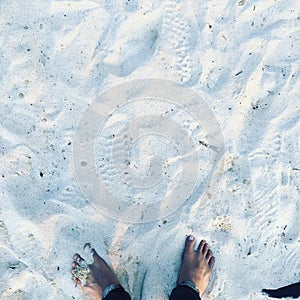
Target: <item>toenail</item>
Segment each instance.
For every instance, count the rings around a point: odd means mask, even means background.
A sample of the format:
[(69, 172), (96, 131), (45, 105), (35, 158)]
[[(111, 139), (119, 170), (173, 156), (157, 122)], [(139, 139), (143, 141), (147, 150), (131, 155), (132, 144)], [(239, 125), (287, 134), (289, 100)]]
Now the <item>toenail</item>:
[(188, 238), (190, 241), (194, 240), (194, 238), (191, 234)]

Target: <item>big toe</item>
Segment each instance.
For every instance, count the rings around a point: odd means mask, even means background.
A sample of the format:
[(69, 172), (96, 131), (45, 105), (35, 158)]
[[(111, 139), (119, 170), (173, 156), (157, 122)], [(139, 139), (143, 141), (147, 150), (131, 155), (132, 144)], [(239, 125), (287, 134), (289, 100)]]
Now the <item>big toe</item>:
[(93, 258), (95, 263), (97, 264), (103, 261), (101, 257), (98, 254), (94, 248), (92, 248), (91, 243), (87, 243), (84, 245), (84, 249), (87, 253), (87, 251), (91, 254)]
[(195, 237), (191, 235), (189, 235), (186, 239), (184, 252), (185, 254), (189, 254), (193, 252), (194, 250), (195, 241)]
[(92, 248), (91, 251), (93, 256), (94, 262), (98, 263), (103, 262), (103, 260), (98, 254), (94, 248)]

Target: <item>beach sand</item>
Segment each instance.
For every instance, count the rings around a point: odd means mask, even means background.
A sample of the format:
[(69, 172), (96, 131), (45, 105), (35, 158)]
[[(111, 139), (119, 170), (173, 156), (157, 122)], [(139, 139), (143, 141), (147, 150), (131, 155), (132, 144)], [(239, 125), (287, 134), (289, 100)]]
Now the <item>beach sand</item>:
[[(216, 263), (209, 287), (202, 299), (269, 299), (259, 291), (264, 288), (276, 288), (299, 281), (299, 261), (300, 119), (300, 54), (300, 2), (296, 0), (187, 1), (173, 0), (153, 1), (123, 0), (73, 1), (1, 0), (0, 5), (0, 101), (1, 193), (0, 228), (0, 299), (88, 299), (71, 280), (70, 266), (73, 254), (79, 252), (84, 256), (83, 245), (88, 241), (114, 269), (123, 286), (131, 293), (133, 299), (167, 299), (176, 282), (185, 236), (192, 233), (198, 240), (204, 238), (209, 242), (216, 258)], [(74, 142), (80, 119), (88, 107), (103, 92), (125, 82), (146, 78), (156, 78), (173, 81), (197, 93), (205, 102), (217, 120), (224, 139), (224, 149), (218, 163), (213, 164), (209, 155), (202, 162), (212, 170), (210, 181), (193, 192), (191, 197), (169, 216), (157, 216), (157, 220), (135, 224), (112, 218), (101, 213), (81, 191), (74, 164)], [(143, 174), (149, 163), (149, 149), (140, 145), (132, 153)], [(128, 114), (123, 113), (121, 118), (110, 126), (113, 131), (127, 121)], [(114, 184), (114, 174), (104, 169), (107, 182)], [(175, 167), (169, 180), (177, 180)], [(175, 149), (171, 148), (164, 152), (171, 157)], [(133, 188), (134, 196), (144, 192)], [(155, 193), (147, 199), (155, 202)], [(190, 128), (183, 123), (182, 128)]]

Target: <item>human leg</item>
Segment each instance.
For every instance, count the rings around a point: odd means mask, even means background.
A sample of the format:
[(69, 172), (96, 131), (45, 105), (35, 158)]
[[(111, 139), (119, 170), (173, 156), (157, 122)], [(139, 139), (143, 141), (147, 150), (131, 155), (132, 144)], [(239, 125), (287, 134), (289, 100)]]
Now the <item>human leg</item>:
[(276, 298), (290, 297), (294, 298), (298, 298), (300, 295), (300, 282), (296, 283), (286, 286), (276, 289), (264, 289), (261, 291), (269, 295), (269, 297)]
[(131, 298), (129, 294), (122, 288), (121, 289), (119, 288), (120, 289), (115, 289), (108, 293), (106, 297), (102, 298), (104, 300), (131, 300)]
[(201, 299), (198, 292), (197, 292), (191, 288), (184, 286), (178, 286), (173, 289), (169, 299), (172, 300), (201, 300)]

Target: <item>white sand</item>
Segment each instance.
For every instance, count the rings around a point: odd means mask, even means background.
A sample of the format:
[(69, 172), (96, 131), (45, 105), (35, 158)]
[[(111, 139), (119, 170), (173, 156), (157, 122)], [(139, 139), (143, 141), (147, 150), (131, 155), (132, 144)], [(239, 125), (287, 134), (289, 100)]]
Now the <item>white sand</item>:
[[(300, 76), (300, 4), (299, 0), (183, 1), (178, 0), (154, 1), (123, 0), (99, 1), (1, 0), (0, 5), (0, 99), (1, 195), (0, 226), (0, 299), (86, 299), (81, 290), (72, 283), (70, 272), (71, 256), (78, 251), (82, 254), (84, 242), (91, 242), (96, 249), (114, 268), (123, 285), (130, 291), (134, 299), (167, 299), (175, 283), (185, 236), (190, 233), (209, 242), (216, 258), (216, 264), (211, 283), (203, 299), (268, 299), (259, 292), (263, 288), (275, 288), (299, 281), (299, 252), (300, 128)], [(87, 107), (103, 91), (118, 84), (134, 79), (148, 77), (168, 79), (185, 85), (201, 95), (215, 115), (223, 131), (225, 143), (224, 165), (215, 169), (211, 190), (200, 190), (175, 213), (158, 221), (145, 224), (131, 224), (114, 220), (98, 212), (82, 194), (76, 181), (73, 163), (73, 143), (78, 121)], [(143, 152), (136, 151), (137, 157), (143, 161)]]

